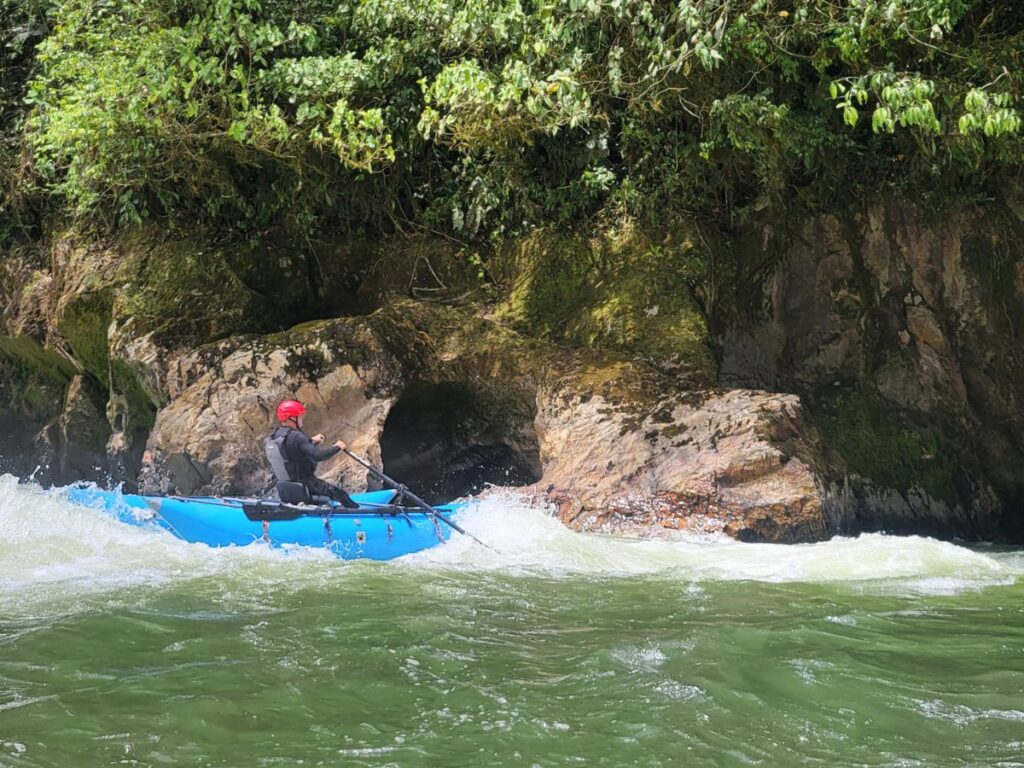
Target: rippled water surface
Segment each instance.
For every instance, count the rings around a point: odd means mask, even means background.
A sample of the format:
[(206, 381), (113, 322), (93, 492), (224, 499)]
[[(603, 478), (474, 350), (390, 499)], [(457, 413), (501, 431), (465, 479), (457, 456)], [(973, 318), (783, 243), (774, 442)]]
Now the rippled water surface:
[(130, 526), (8, 477), (0, 480), (0, 766), (650, 766), (819, 765), (826, 766), (1024, 766), (1024, 552), (962, 547), (923, 538), (862, 537), (794, 548), (720, 541), (640, 542), (574, 535), (540, 513), (491, 499), (462, 520), (465, 527), (501, 551), (498, 555), (463, 539), (392, 563), (341, 562), (312, 550), (284, 553), (259, 546), (217, 551)]

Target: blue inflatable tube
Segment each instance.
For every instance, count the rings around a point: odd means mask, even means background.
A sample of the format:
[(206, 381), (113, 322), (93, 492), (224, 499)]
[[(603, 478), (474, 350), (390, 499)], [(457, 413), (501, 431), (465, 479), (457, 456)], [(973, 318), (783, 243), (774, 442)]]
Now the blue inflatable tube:
[[(132, 525), (159, 527), (186, 541), (215, 547), (244, 546), (257, 542), (266, 542), (275, 547), (293, 546), (324, 547), (340, 558), (385, 560), (428, 549), (450, 538), (451, 528), (424, 510), (392, 506), (397, 492), (388, 490), (351, 495), (361, 508), (349, 511), (340, 507), (306, 507), (286, 505), (274, 501), (245, 498), (146, 496), (119, 493), (86, 486), (72, 486), (67, 489), (67, 497), (73, 503), (103, 510)], [(436, 506), (437, 511), (449, 518), (466, 505), (458, 503)]]

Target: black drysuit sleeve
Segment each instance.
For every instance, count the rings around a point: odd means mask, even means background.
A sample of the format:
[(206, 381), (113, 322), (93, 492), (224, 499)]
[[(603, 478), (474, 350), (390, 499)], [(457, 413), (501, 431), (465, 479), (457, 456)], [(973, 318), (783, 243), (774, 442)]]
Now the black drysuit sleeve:
[(293, 438), (294, 441), (293, 446), (305, 457), (317, 463), (327, 460), (341, 451), (337, 446), (333, 445), (323, 448), (318, 448), (307, 435), (301, 432), (297, 432)]

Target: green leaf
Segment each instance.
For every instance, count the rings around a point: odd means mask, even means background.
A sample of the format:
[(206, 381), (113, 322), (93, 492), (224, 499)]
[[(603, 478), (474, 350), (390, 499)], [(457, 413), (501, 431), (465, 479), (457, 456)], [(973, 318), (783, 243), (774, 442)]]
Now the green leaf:
[(233, 121), (228, 128), (227, 133), (228, 137), (239, 143), (244, 143), (246, 137), (247, 129), (245, 123), (241, 121)]

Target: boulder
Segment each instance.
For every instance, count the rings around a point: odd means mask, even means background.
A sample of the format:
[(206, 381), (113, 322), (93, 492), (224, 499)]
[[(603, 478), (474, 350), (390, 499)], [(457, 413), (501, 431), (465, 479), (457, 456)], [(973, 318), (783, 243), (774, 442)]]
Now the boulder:
[[(648, 366), (610, 353), (566, 349), (518, 336), (492, 321), (447, 308), (407, 302), (392, 305), (367, 317), (329, 320), (266, 337), (238, 337), (181, 357), (168, 374), (169, 404), (159, 411), (149, 442), (153, 481), (186, 493), (261, 493), (273, 486), (260, 441), (274, 428), (274, 407), (280, 399), (295, 397), (308, 405), (306, 432), (346, 438), (353, 450), (380, 466), (385, 435), (399, 402), (425, 403), (446, 385), (452, 388), (450, 426), (428, 419), (422, 426), (449, 432), (437, 446), (406, 423), (408, 441), (426, 441), (427, 448), (406, 453), (401, 480), (416, 472), (416, 461), (437, 462), (433, 472), (444, 475), (443, 454), (498, 458), (517, 468), (527, 496), (555, 504), (562, 520), (580, 530), (645, 535), (653, 530), (719, 532), (750, 541), (808, 541), (830, 536), (816, 469), (820, 459), (816, 436), (803, 422), (799, 398), (752, 391), (693, 392)], [(341, 455), (323, 464), (321, 476), (357, 491), (368, 486), (366, 471)]]
[(614, 403), (599, 392), (579, 391), (571, 378), (561, 382), (562, 396), (545, 397), (537, 419), (545, 470), (540, 486), (564, 523), (581, 531), (663, 535), (667, 532), (722, 533), (746, 541), (801, 542), (827, 539), (833, 532), (824, 511), (817, 465), (821, 459), (817, 438), (804, 422), (799, 397), (745, 390), (667, 394), (638, 408), (632, 401)]

